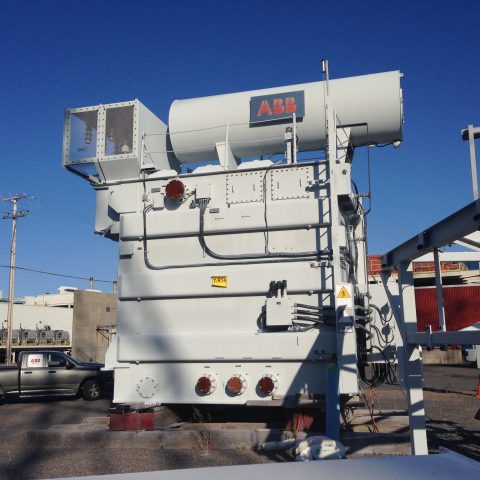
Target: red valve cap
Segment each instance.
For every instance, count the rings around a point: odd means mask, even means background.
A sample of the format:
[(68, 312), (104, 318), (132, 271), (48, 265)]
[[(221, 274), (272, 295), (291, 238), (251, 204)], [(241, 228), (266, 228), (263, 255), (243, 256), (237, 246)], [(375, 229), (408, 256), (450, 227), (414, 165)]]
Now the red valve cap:
[(182, 200), (185, 194), (185, 185), (180, 180), (174, 179), (167, 184), (165, 188), (165, 194), (170, 200), (178, 202)]
[(275, 387), (275, 386), (274, 382), (272, 378), (267, 376), (263, 376), (259, 381), (258, 384), (260, 391), (266, 395), (270, 395), (273, 391)]
[(241, 391), (243, 387), (241, 378), (240, 378), (236, 376), (232, 376), (228, 381), (226, 386), (228, 391), (234, 395), (238, 395)]
[(199, 378), (197, 382), (196, 387), (201, 393), (208, 394), (210, 391), (212, 384), (210, 378), (206, 377), (207, 376), (203, 376)]

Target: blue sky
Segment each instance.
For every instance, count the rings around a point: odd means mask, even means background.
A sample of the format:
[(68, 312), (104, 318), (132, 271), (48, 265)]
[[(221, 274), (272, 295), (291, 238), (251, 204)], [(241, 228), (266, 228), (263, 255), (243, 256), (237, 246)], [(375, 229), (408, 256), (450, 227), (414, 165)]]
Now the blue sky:
[[(18, 222), (17, 266), (108, 280), (116, 277), (117, 244), (94, 235), (94, 195), (88, 183), (61, 169), (63, 109), (138, 98), (166, 122), (171, 101), (177, 99), (321, 80), (320, 59), (329, 58), (331, 78), (400, 69), (405, 75), (403, 81), (406, 120), (403, 145), (398, 149), (372, 149), (373, 210), (369, 217), (369, 252), (380, 254), (472, 200), (468, 147), (460, 138), (460, 130), (469, 123), (480, 124), (480, 63), (478, 58), (480, 3), (476, 1), (348, 1), (338, 2), (316, 1), (196, 1), (4, 1), (0, 18), (0, 43), (2, 63), (0, 74), (0, 109), (1, 155), (0, 196), (25, 192), (39, 198), (30, 205), (30, 215)], [(60, 284), (87, 288), (88, 282), (17, 271), (15, 296), (53, 292)], [(11, 222), (0, 221), (0, 264), (8, 265)], [(358, 151), (353, 165), (364, 188), (366, 151)], [(0, 267), (0, 290), (8, 291), (8, 270)], [(109, 284), (94, 285), (108, 292)]]

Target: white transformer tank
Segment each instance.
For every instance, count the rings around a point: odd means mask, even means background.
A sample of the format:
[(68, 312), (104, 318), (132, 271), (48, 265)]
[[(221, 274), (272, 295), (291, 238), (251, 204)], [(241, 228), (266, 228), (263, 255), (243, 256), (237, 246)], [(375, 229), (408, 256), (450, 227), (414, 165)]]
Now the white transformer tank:
[[(359, 196), (352, 187), (351, 170), (354, 147), (402, 140), (402, 97), (399, 72), (388, 72), (327, 82), (305, 84), (173, 102), (168, 127), (137, 101), (67, 110), (64, 140), (64, 166), (88, 179), (97, 193), (96, 231), (119, 243), (117, 332), (107, 353), (106, 366), (115, 370), (114, 403), (250, 404), (320, 399), (326, 392), (326, 365), (335, 361), (340, 369), (339, 388), (341, 394), (358, 393), (357, 365), (370, 349), (357, 333), (357, 311), (363, 320), (368, 317), (364, 212)], [(220, 164), (180, 170), (178, 164), (209, 161), (218, 160)], [(123, 114), (116, 123), (108, 122), (110, 109)], [(126, 133), (136, 148), (125, 150)], [(286, 155), (273, 160), (262, 158), (279, 152)], [(302, 151), (318, 151), (302, 161)], [(224, 155), (235, 161), (221, 161)]]

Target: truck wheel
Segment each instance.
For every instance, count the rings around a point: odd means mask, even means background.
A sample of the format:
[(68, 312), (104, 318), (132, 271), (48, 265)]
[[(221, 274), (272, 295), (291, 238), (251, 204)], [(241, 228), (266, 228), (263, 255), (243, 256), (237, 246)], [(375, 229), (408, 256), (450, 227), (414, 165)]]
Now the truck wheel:
[(90, 401), (97, 400), (101, 398), (101, 392), (100, 385), (98, 381), (94, 379), (91, 379), (86, 381), (83, 385), (81, 389), (82, 396), (85, 400)]

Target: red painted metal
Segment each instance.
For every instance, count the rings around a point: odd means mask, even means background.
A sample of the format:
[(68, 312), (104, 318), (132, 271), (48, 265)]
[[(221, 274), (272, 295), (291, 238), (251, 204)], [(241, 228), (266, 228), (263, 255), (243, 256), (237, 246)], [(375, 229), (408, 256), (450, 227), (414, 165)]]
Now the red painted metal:
[[(382, 255), (374, 254), (376, 255), (369, 255), (367, 264), (368, 274), (371, 275), (378, 275), (382, 272), (381, 259)], [(457, 271), (464, 272), (469, 271), (464, 262), (449, 262), (441, 261), (441, 271), (446, 272)], [(434, 273), (435, 269), (434, 262), (425, 262), (413, 261), (413, 273)], [(396, 269), (394, 268), (392, 273), (396, 273)]]
[(174, 201), (178, 202), (182, 200), (185, 194), (185, 186), (181, 180), (173, 179), (166, 185), (165, 190), (165, 195), (170, 199)]
[(155, 428), (155, 417), (153, 412), (145, 412), (141, 413), (137, 412), (129, 412), (127, 413), (120, 413), (118, 414), (114, 413), (110, 414), (109, 429), (113, 431), (121, 431), (125, 430), (129, 431), (152, 430)]
[(211, 390), (212, 383), (209, 377), (205, 376), (203, 376), (199, 378), (197, 382), (196, 387), (201, 393), (206, 394), (210, 393), (210, 388)]
[(274, 389), (275, 385), (273, 379), (267, 376), (263, 376), (260, 380), (259, 379), (258, 386), (262, 393), (266, 395), (270, 395)]
[[(446, 325), (448, 331), (455, 331), (464, 328), (480, 321), (480, 286), (444, 286), (443, 290)], [(438, 322), (436, 292), (435, 288), (426, 287), (428, 288), (416, 288), (415, 292), (417, 319), (417, 327), (418, 331), (423, 331), (427, 325), (431, 325), (433, 331), (438, 330)]]
[[(454, 331), (464, 328), (480, 321), (480, 286), (465, 285), (443, 286), (444, 306), (447, 330)], [(417, 322), (417, 331), (423, 331), (427, 325), (431, 325), (433, 331), (438, 330), (438, 318), (436, 292), (434, 287), (415, 287)], [(371, 277), (381, 274), (381, 255), (368, 255), (368, 272)], [(464, 262), (441, 262), (441, 268), (442, 272), (458, 271), (462, 273), (468, 272)], [(434, 272), (434, 262), (413, 262), (413, 270), (415, 274)]]
[(324, 419), (324, 412), (318, 409), (297, 409), (293, 410), (285, 410), (285, 429), (293, 431), (316, 432), (321, 432), (325, 430)]

